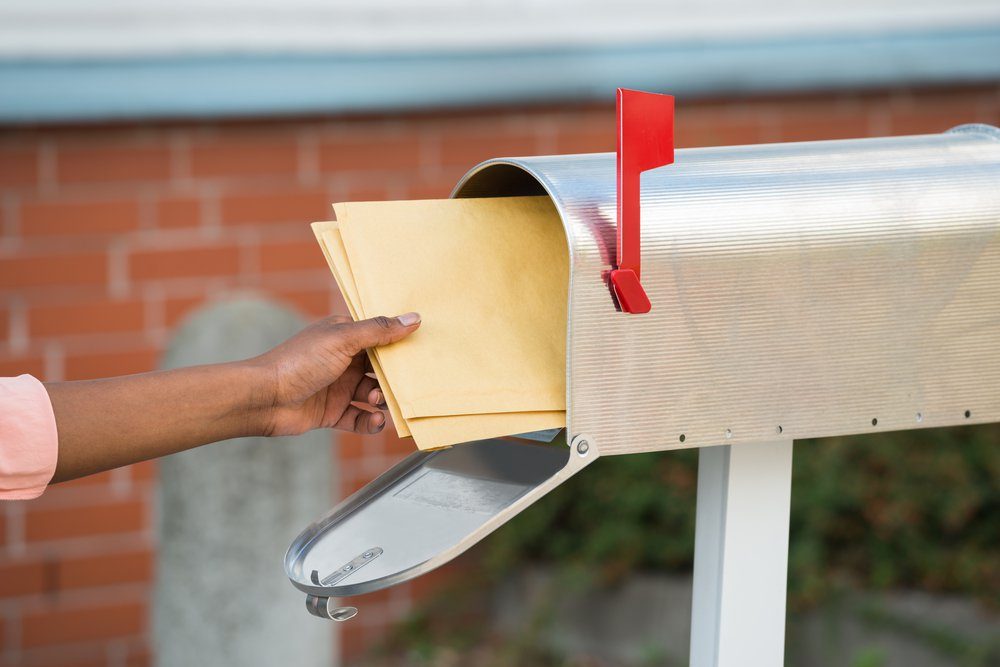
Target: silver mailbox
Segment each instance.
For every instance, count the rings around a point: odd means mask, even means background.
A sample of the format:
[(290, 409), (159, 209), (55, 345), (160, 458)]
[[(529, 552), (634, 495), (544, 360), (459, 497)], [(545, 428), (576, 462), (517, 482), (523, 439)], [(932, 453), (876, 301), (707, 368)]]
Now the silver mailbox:
[(412, 455), (305, 531), (290, 548), (284, 564), (293, 584), (309, 595), (310, 610), (324, 617), (347, 616), (327, 600), (378, 589), (408, 579), (452, 559), (600, 455), (1000, 421), (1000, 130), (969, 124), (938, 135), (678, 150), (675, 163), (644, 174), (641, 192), (643, 283), (653, 307), (647, 315), (619, 313), (606, 283), (616, 249), (615, 153), (489, 160), (471, 170), (456, 187), (454, 197), (546, 195), (553, 199), (566, 230), (571, 266), (567, 337), (567, 430), (554, 444), (494, 440)]

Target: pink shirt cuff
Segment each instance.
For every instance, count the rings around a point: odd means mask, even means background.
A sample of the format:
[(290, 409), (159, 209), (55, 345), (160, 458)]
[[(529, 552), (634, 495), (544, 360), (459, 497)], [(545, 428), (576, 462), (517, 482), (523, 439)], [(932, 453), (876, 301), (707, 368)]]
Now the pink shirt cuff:
[(29, 375), (22, 375), (15, 378), (0, 378), (0, 500), (22, 500), (36, 498), (44, 492), (55, 471), (58, 452), (58, 441), (56, 423), (50, 399), (42, 382)]

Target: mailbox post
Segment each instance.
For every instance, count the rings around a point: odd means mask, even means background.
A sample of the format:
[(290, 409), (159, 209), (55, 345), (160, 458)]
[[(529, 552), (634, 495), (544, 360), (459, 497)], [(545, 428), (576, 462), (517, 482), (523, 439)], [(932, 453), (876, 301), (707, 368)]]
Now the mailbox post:
[(747, 665), (783, 665), (789, 519), (791, 485), (792, 441), (780, 441), (740, 446), (718, 446), (699, 450), (699, 459), (690, 659), (690, 667), (735, 667)]
[(696, 447), (700, 450), (691, 657), (694, 666), (781, 665), (783, 656), (792, 444), (797, 439), (1000, 421), (1000, 130), (971, 124), (938, 135), (677, 150), (653, 150), (629, 160), (627, 138), (672, 140), (672, 101), (639, 95), (638, 118), (663, 125), (636, 132), (619, 127), (619, 153), (491, 159), (469, 171), (456, 188), (453, 197), (549, 196), (560, 214), (570, 255), (567, 337), (567, 425), (559, 435), (481, 441), (438, 451), (415, 453), (311, 525), (292, 543), (285, 558), (286, 572), (313, 614), (342, 621), (357, 611), (335, 600), (403, 582), (451, 560), (598, 457)]

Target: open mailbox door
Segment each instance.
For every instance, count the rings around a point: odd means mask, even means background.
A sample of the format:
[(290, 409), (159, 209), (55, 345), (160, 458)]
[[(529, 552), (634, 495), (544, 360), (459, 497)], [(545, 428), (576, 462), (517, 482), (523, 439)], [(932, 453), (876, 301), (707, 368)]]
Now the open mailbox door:
[(372, 592), (414, 578), (454, 558), (594, 459), (586, 445), (572, 455), (561, 430), (550, 443), (522, 438), (482, 440), (451, 448), (414, 453), (333, 509), (330, 513), (307, 528), (291, 545), (285, 556), (285, 570), (294, 585), (307, 594), (307, 608), (315, 615), (336, 620), (348, 620), (357, 610), (330, 603), (330, 599)]

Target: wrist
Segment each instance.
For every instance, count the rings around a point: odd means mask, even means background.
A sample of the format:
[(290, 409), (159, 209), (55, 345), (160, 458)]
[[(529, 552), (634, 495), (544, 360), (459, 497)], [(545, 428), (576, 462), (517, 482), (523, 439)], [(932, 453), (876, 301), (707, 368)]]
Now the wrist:
[(271, 435), (277, 398), (277, 374), (275, 369), (258, 358), (234, 363), (237, 381), (241, 390), (233, 393), (239, 397), (235, 410), (240, 429), (245, 436), (266, 436)]

